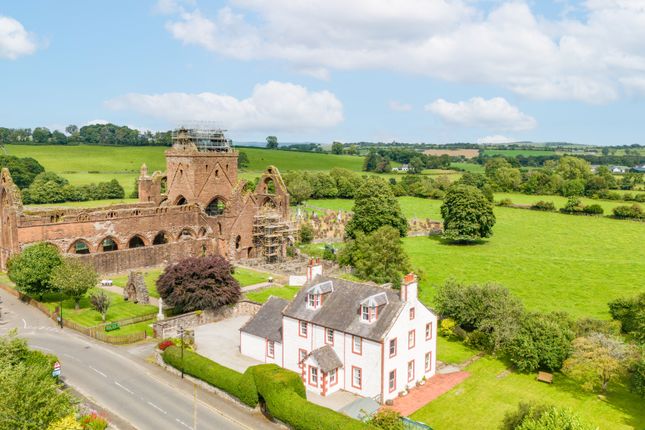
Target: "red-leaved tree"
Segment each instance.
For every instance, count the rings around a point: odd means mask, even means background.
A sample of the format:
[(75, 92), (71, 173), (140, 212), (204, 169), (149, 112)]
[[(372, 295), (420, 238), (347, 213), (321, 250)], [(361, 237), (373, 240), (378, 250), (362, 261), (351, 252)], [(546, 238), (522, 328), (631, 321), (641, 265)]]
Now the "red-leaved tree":
[(240, 285), (232, 276), (234, 269), (226, 259), (216, 256), (204, 256), (188, 258), (177, 263), (167, 266), (157, 281), (157, 290), (165, 303), (174, 307), (177, 312), (189, 312), (197, 310), (216, 309), (222, 306), (235, 303), (240, 297)]

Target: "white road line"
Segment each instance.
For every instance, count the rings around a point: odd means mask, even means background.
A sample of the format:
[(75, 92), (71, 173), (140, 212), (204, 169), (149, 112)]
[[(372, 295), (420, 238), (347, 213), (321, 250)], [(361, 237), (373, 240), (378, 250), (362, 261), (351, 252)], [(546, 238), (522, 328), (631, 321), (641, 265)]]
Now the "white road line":
[(176, 418), (176, 421), (185, 427), (189, 429), (192, 429), (192, 427), (191, 427), (182, 421), (180, 419)]
[(135, 393), (126, 387), (120, 384), (119, 382), (115, 381), (115, 384), (130, 394), (134, 394)]
[(95, 368), (91, 366), (88, 366), (97, 373), (106, 378), (107, 378), (107, 375), (103, 373)]
[(23, 323), (23, 328), (27, 329), (25, 328), (27, 328), (27, 323), (25, 319), (23, 317), (22, 321)]
[(53, 350), (45, 347), (39, 346), (34, 345), (33, 347), (37, 349), (39, 349), (50, 352), (54, 352)]
[(154, 408), (161, 412), (165, 414), (167, 414), (168, 413), (153, 403), (149, 401), (147, 403)]
[(64, 356), (78, 362), (82, 362), (79, 359), (69, 354), (65, 353), (63, 353)]

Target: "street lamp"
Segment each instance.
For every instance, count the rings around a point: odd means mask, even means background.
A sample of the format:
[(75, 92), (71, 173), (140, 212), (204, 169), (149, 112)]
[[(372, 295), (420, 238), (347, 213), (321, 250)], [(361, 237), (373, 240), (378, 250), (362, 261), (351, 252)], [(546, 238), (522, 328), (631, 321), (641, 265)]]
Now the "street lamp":
[(181, 377), (183, 380), (184, 376), (184, 330), (183, 326), (180, 326), (181, 346)]

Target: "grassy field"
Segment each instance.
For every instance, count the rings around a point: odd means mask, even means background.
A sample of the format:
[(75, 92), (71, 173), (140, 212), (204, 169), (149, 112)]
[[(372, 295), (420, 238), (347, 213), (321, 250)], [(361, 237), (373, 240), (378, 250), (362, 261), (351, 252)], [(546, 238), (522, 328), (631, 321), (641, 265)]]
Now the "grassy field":
[[(552, 195), (530, 195), (518, 193), (495, 193), (495, 202), (507, 198), (511, 199), (514, 204), (532, 204), (542, 200), (553, 202), (557, 209), (564, 207), (568, 199), (567, 197)], [(636, 202), (627, 202), (619, 200), (608, 200), (592, 199), (583, 197), (579, 199), (586, 205), (597, 204), (604, 208), (605, 215), (610, 215), (614, 207), (634, 204)], [(632, 192), (632, 194), (636, 194), (636, 192)]]
[(446, 338), (442, 336), (437, 336), (437, 359), (445, 363), (452, 364), (459, 364), (464, 362), (478, 353), (479, 351), (472, 349), (459, 340)]
[(296, 295), (300, 288), (301, 287), (289, 286), (285, 286), (281, 287), (272, 287), (251, 291), (244, 294), (249, 300), (254, 301), (260, 303), (264, 303), (268, 300), (270, 296), (274, 296), (290, 300)]
[(463, 169), (464, 171), (474, 173), (482, 173), (482, 175), (485, 171), (484, 166), (479, 164), (470, 163), (462, 162), (454, 162), (449, 165), (452, 167)]
[(645, 428), (645, 410), (643, 400), (620, 386), (609, 391), (605, 399), (583, 391), (572, 381), (556, 372), (553, 385), (537, 382), (534, 374), (506, 373), (507, 367), (502, 361), (486, 356), (471, 364), (467, 369), (471, 376), (451, 390), (414, 413), (410, 418), (426, 423), (436, 430), (450, 430), (475, 428), (483, 430), (498, 429), (506, 412), (515, 410), (520, 401), (545, 402), (572, 409), (584, 419), (602, 429), (622, 430)]
[[(642, 243), (645, 232), (645, 223), (641, 223), (597, 217), (587, 217), (496, 207), (495, 212), (497, 219), (493, 237), (481, 244), (468, 246), (447, 245), (435, 237), (414, 237), (404, 239), (404, 246), (411, 258), (413, 266), (422, 272), (421, 299), (430, 304), (436, 287), (450, 278), (473, 283), (497, 282), (505, 286), (522, 299), (527, 308), (546, 311), (563, 310), (575, 316), (591, 316), (608, 319), (607, 302), (622, 296), (635, 294), (643, 290), (642, 275), (645, 271), (645, 248)], [(405, 197), (399, 199), (403, 212), (409, 217), (413, 216), (440, 219), (439, 209), (442, 201)], [(351, 210), (351, 200), (312, 200), (311, 205), (335, 209)]]
[(556, 151), (542, 150), (518, 149), (511, 149), (507, 150), (503, 149), (484, 149), (484, 155), (489, 156), (496, 156), (515, 157), (520, 155), (525, 156), (541, 156), (556, 155)]

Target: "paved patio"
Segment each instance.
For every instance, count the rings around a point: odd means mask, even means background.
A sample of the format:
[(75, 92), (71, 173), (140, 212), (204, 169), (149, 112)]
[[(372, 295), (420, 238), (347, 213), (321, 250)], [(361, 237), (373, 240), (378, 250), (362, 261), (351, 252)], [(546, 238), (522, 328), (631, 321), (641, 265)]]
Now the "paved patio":
[(457, 385), (470, 376), (470, 372), (460, 371), (447, 374), (437, 374), (428, 380), (425, 385), (413, 388), (409, 392), (409, 394), (403, 397), (397, 397), (394, 401), (393, 405), (387, 407), (398, 412), (403, 416), (408, 416)]
[(217, 322), (195, 327), (195, 342), (198, 353), (222, 365), (243, 373), (248, 367), (262, 363), (239, 353), (240, 341), (240, 334), (239, 329), (249, 320), (250, 316), (240, 316)]

